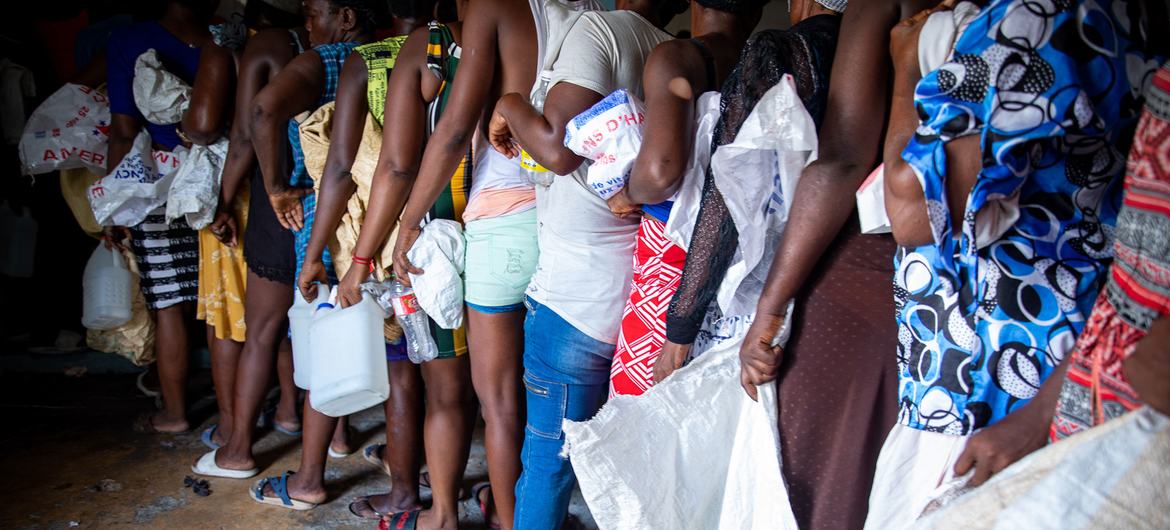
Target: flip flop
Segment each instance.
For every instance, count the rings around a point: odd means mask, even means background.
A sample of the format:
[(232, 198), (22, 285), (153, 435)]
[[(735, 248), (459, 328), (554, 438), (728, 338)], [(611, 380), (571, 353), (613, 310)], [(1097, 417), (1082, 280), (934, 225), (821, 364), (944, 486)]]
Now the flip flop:
[(303, 433), (303, 428), (296, 430), (289, 429), (280, 425), (275, 418), (276, 412), (275, 407), (264, 411), (257, 423), (257, 427), (262, 428), (270, 426), (276, 431), (283, 434), (294, 437), (300, 437)]
[(149, 370), (144, 370), (136, 377), (136, 385), (140, 392), (142, 392), (145, 396), (155, 398), (160, 397), (160, 392), (149, 388), (145, 384), (145, 378)]
[(203, 455), (191, 468), (193, 472), (200, 475), (223, 478), (240, 479), (247, 479), (259, 474), (259, 469), (254, 467), (247, 470), (237, 470), (222, 468), (216, 464), (215, 458), (218, 448)]
[(337, 451), (330, 445), (328, 449), (328, 454), (331, 458), (338, 459), (342, 459), (346, 458), (353, 453), (344, 453)]
[(419, 509), (394, 514), (387, 518), (383, 518), (378, 525), (378, 530), (416, 530), (419, 517), (423, 510)]
[(386, 444), (373, 444), (366, 446), (363, 450), (363, 458), (368, 462), (376, 466), (389, 476), (390, 474), (382, 459), (382, 455), (384, 454), (386, 448)]
[[(287, 471), (279, 477), (269, 477), (259, 480), (250, 491), (250, 497), (257, 502), (292, 510), (303, 511), (315, 508), (318, 504), (291, 498), (288, 493), (288, 477), (296, 473), (292, 471)], [(275, 496), (265, 496), (263, 492), (266, 486), (270, 486)]]
[(485, 525), (492, 530), (499, 530), (501, 527), (499, 523), (492, 523), (488, 511), (488, 502), (481, 497), (481, 493), (486, 490), (490, 490), (488, 496), (490, 499), (491, 493), (490, 494), (491, 487), (490, 482), (484, 482), (476, 484), (472, 489), (472, 497), (480, 509)]
[(218, 428), (218, 424), (213, 424), (201, 432), (201, 440), (204, 445), (213, 450), (220, 448), (220, 445), (214, 441), (214, 435)]

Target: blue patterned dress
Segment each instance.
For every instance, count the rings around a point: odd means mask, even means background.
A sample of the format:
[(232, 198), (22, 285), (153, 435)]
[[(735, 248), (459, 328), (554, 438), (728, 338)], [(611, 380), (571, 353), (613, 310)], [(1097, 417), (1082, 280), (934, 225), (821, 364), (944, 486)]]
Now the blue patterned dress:
[[(1029, 401), (1072, 347), (1085, 324), (1112, 256), (1113, 232), (1120, 204), (1126, 153), (1140, 109), (1143, 90), (1161, 62), (1143, 36), (1143, 9), (1137, 0), (992, 0), (959, 39), (952, 60), (922, 79), (915, 96), (921, 124), (903, 155), (923, 184), (935, 244), (901, 249), (896, 257), (895, 298), (898, 331), (900, 422), (912, 428), (963, 436), (994, 423)], [(961, 227), (954, 231), (947, 201), (945, 143), (968, 134), (980, 136), (984, 165), (969, 195)], [(1000, 215), (1002, 230), (989, 229), (994, 212), (1019, 212)]]
[[(343, 42), (316, 46), (313, 50), (321, 59), (325, 73), (323, 90), (312, 111), (335, 100), (340, 73), (345, 59), (359, 44), (355, 42)], [(303, 197), (304, 227), (299, 231), (295, 231), (296, 273), (298, 277), (304, 262), (315, 216), (317, 198), (315, 193)], [(312, 187), (313, 183), (305, 167), (299, 132), (299, 123), (290, 119), (288, 126), (288, 134), (293, 156), (293, 167), (290, 178), (290, 185), (294, 187)], [(331, 255), (326, 247), (321, 257), (330, 281), (336, 283), (336, 276), (333, 268)]]

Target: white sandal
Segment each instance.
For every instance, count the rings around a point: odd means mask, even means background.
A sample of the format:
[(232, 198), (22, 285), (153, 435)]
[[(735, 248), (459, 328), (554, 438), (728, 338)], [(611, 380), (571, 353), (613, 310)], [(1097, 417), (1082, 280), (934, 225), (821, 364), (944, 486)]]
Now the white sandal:
[(253, 477), (259, 473), (259, 469), (255, 467), (247, 470), (238, 470), (222, 468), (215, 463), (215, 456), (218, 450), (216, 449), (204, 454), (191, 468), (193, 472), (200, 475), (223, 478), (240, 479), (245, 479)]

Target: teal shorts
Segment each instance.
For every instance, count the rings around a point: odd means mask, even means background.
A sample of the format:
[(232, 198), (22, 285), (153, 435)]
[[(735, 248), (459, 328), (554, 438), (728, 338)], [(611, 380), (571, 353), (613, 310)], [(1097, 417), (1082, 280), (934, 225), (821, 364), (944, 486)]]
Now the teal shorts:
[(465, 225), (466, 251), (465, 276), (465, 301), (471, 305), (489, 309), (499, 307), (514, 306), (523, 302), (527, 287), (535, 271), (539, 254), (537, 239), (536, 209), (508, 215), (471, 221)]

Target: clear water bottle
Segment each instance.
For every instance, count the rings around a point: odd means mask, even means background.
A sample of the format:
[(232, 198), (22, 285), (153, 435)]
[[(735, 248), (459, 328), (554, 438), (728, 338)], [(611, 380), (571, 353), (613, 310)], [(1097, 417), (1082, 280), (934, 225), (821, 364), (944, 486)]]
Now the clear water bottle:
[(391, 300), (395, 315), (403, 330), (409, 359), (414, 363), (419, 364), (433, 360), (438, 357), (438, 350), (433, 338), (430, 333), (428, 316), (421, 308), (412, 289), (396, 280), (392, 282)]
[[(521, 171), (527, 180), (537, 185), (550, 186), (555, 176), (552, 172), (542, 166), (525, 150), (521, 147), (520, 160)], [(547, 70), (540, 73), (538, 88), (531, 98), (532, 106), (542, 114), (549, 86), (550, 74)]]

